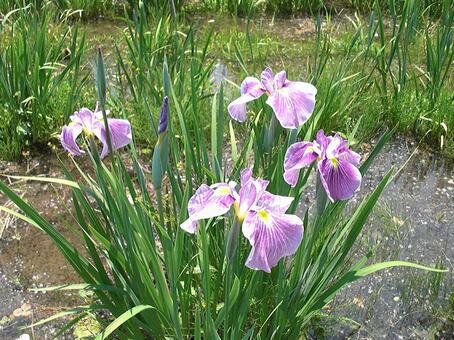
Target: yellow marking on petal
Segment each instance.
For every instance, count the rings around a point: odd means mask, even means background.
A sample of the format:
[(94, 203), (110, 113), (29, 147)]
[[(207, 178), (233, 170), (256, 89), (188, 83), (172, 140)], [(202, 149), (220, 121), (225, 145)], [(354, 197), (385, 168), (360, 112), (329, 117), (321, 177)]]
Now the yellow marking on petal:
[(336, 169), (338, 165), (338, 161), (337, 158), (333, 157), (331, 157), (330, 160), (332, 164)]
[(240, 209), (239, 204), (236, 200), (233, 205), (234, 210), (236, 218), (241, 222), (243, 222), (247, 214), (247, 210), (246, 212), (241, 212)]
[(232, 192), (231, 191), (229, 187), (221, 187), (217, 189), (213, 192), (217, 195), (228, 195)]
[(310, 147), (307, 147), (306, 151), (309, 152), (314, 152), (314, 147), (312, 146), (308, 146)]
[(268, 223), (270, 219), (268, 212), (265, 211), (265, 210), (261, 210), (258, 212), (258, 216), (266, 223)]
[(75, 121), (71, 121), (68, 125), (68, 127), (77, 125), (79, 123), (73, 122)]

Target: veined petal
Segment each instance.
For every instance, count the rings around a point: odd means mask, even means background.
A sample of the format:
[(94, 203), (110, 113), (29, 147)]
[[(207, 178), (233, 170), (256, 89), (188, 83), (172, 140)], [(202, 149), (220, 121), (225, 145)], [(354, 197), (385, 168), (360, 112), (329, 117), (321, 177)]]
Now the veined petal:
[(277, 118), (284, 128), (297, 128), (306, 122), (311, 115), (315, 106), (315, 98), (316, 90), (314, 86), (307, 83), (287, 81), (283, 87), (271, 94), (267, 100), (267, 104), (272, 107)]
[(242, 170), (240, 176), (240, 183), (242, 186), (246, 184), (252, 177), (252, 169), (250, 168), (246, 168)]
[(257, 202), (258, 198), (258, 187), (255, 181), (251, 180), (241, 186), (239, 193), (239, 211), (237, 212), (239, 220), (242, 220), (253, 205)]
[(275, 90), (274, 75), (272, 69), (269, 67), (267, 67), (261, 74), (261, 82), (264, 88), (268, 93), (268, 94), (272, 94)]
[(246, 262), (246, 266), (252, 269), (258, 270), (262, 270), (269, 273), (272, 267), (276, 266), (279, 261), (282, 257), (291, 255), (295, 253), (303, 238), (303, 223), (300, 218), (294, 215), (276, 214), (271, 214), (264, 210), (248, 214), (244, 221), (242, 227), (243, 234), (249, 241), (252, 247), (251, 251)]
[[(112, 146), (114, 150), (118, 149), (125, 146), (130, 143), (132, 139), (131, 126), (129, 121), (124, 119), (120, 119), (108, 118), (107, 120), (111, 137)], [(100, 157), (103, 158), (107, 155), (108, 151), (107, 137), (104, 122), (99, 120), (94, 130), (95, 135), (102, 141), (103, 147)]]
[(95, 113), (90, 110), (87, 108), (83, 108), (78, 111), (74, 112), (74, 113), (70, 118), (74, 123), (79, 124), (89, 132), (92, 133), (95, 127), (96, 121)]
[(310, 142), (299, 142), (291, 145), (286, 152), (284, 163), (284, 178), (287, 183), (292, 186), (295, 186), (298, 180), (300, 169), (308, 166), (317, 159), (320, 153), (319, 147), (316, 143)]
[(286, 71), (281, 71), (275, 75), (274, 80), (276, 88), (277, 89), (279, 89), (283, 87), (286, 82), (287, 78), (286, 77)]
[(351, 198), (356, 190), (360, 187), (362, 179), (361, 173), (359, 171), (354, 165), (341, 158), (335, 159), (324, 159), (318, 163), (318, 167), (320, 174), (320, 178), (329, 199), (334, 202), (336, 200), (345, 200)]
[(77, 137), (81, 134), (83, 128), (81, 124), (75, 123), (73, 122), (68, 125), (63, 127), (62, 132), (60, 138), (61, 143), (65, 150), (76, 156), (83, 155), (84, 151), (80, 149), (76, 142)]
[(241, 96), (233, 101), (228, 105), (228, 111), (232, 118), (238, 122), (242, 122), (246, 121), (246, 117), (247, 109), (246, 104), (258, 98), (265, 92), (259, 80), (253, 77), (246, 77), (241, 85)]
[(283, 214), (287, 211), (294, 199), (293, 197), (289, 197), (285, 196), (275, 195), (265, 191), (261, 196), (257, 203), (257, 210), (262, 210), (268, 211), (274, 214)]
[(201, 185), (195, 193), (190, 199), (188, 203), (188, 208), (189, 218), (179, 226), (184, 230), (190, 233), (195, 233), (198, 221), (204, 219), (220, 216), (228, 212), (231, 206), (235, 200), (232, 191), (232, 186), (226, 183), (218, 183), (211, 186), (205, 184)]
[(361, 156), (357, 153), (353, 151), (346, 147), (342, 148), (339, 154), (339, 158), (343, 159), (354, 165), (358, 165), (361, 159)]

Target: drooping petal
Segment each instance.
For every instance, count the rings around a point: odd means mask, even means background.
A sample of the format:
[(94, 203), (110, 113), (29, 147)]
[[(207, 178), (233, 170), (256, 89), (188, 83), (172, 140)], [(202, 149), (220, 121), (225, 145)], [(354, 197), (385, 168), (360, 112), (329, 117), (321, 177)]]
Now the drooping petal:
[(81, 134), (83, 128), (82, 125), (75, 123), (70, 123), (68, 126), (64, 126), (61, 134), (60, 139), (61, 143), (65, 150), (69, 151), (73, 155), (78, 156), (83, 155), (84, 151), (80, 149), (76, 142), (77, 137)]
[(253, 77), (246, 77), (241, 85), (241, 96), (233, 101), (228, 105), (228, 111), (232, 118), (238, 122), (242, 122), (246, 121), (246, 117), (247, 109), (246, 104), (258, 98), (265, 92), (259, 80)]
[(244, 220), (242, 228), (243, 234), (249, 241), (252, 247), (251, 251), (246, 262), (246, 266), (252, 269), (258, 270), (262, 270), (269, 273), (272, 267), (276, 266), (279, 261), (282, 257), (291, 255), (295, 253), (303, 238), (303, 223), (300, 218), (294, 215), (276, 214), (271, 214), (263, 209), (259, 211), (250, 213)]
[(320, 174), (320, 178), (328, 197), (331, 201), (344, 200), (351, 198), (356, 190), (360, 187), (362, 178), (361, 174), (356, 166), (341, 158), (335, 159), (324, 159), (318, 163), (318, 167)]
[(273, 72), (271, 68), (267, 67), (261, 74), (261, 82), (264, 88), (268, 93), (268, 94), (272, 94), (275, 90), (274, 76)]
[(289, 197), (285, 196), (275, 195), (265, 191), (261, 196), (257, 203), (257, 207), (259, 207), (259, 209), (263, 209), (270, 212), (274, 214), (283, 214), (287, 211), (294, 199), (293, 197)]
[(211, 186), (204, 184), (199, 187), (199, 188), (191, 198), (188, 203), (188, 208), (189, 218), (179, 226), (184, 230), (190, 233), (195, 233), (198, 221), (204, 219), (220, 216), (228, 212), (231, 206), (235, 200), (232, 191), (232, 186), (226, 183), (218, 183)]
[(315, 106), (315, 102), (316, 88), (312, 85), (307, 83), (287, 81), (284, 86), (270, 95), (267, 100), (267, 104), (272, 107), (277, 118), (283, 127), (292, 129), (297, 128), (306, 122), (311, 115)]
[(287, 183), (293, 187), (295, 186), (298, 180), (300, 169), (308, 166), (317, 159), (320, 153), (317, 143), (309, 142), (299, 142), (291, 145), (286, 152), (284, 163), (284, 179)]
[[(125, 146), (130, 143), (132, 139), (131, 126), (129, 121), (124, 119), (120, 119), (108, 118), (107, 120), (111, 137), (111, 141), (113, 149), (116, 150)], [(104, 122), (99, 120), (94, 130), (95, 135), (102, 141), (103, 147), (100, 157), (103, 158), (107, 155), (109, 151), (107, 142), (107, 138)]]

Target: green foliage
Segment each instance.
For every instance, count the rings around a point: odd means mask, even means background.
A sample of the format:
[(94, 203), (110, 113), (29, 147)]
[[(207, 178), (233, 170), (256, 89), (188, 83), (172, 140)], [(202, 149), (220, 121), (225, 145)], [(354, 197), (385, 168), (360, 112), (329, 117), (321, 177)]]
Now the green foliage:
[[(11, 159), (18, 156), (25, 145), (45, 143), (49, 140), (51, 133), (64, 123), (69, 115), (74, 111), (75, 100), (80, 92), (84, 81), (79, 79), (81, 57), (84, 51), (84, 38), (79, 38), (78, 30), (64, 29), (60, 35), (49, 33), (54, 30), (58, 32), (60, 28), (52, 25), (48, 15), (44, 14), (40, 17), (34, 16), (30, 9), (21, 9), (8, 17), (2, 24), (3, 33), (1, 43), (4, 47), (0, 53), (0, 104), (1, 112), (0, 135), (0, 148), (3, 157)], [(62, 88), (67, 88), (67, 93), (62, 94)]]
[[(104, 309), (109, 310), (115, 320), (97, 337), (103, 338), (115, 331), (122, 338), (171, 337), (219, 338), (222, 333), (224, 338), (297, 338), (304, 334), (309, 321), (344, 287), (351, 282), (376, 271), (396, 266), (430, 269), (412, 263), (396, 261), (367, 265), (368, 255), (351, 265), (349, 254), (380, 195), (392, 179), (392, 170), (386, 175), (375, 190), (350, 212), (345, 211), (346, 202), (316, 204), (315, 212), (306, 211), (304, 219), (304, 239), (295, 256), (279, 263), (270, 275), (251, 270), (243, 266), (249, 250), (244, 241), (235, 240), (239, 226), (221, 218), (200, 223), (197, 237), (186, 234), (178, 225), (185, 220), (189, 196), (199, 184), (238, 178), (239, 171), (253, 160), (255, 173), (269, 180), (272, 193), (295, 196), (295, 203), (288, 211), (293, 214), (307, 184), (311, 168), (304, 170), (299, 184), (292, 189), (282, 181), (282, 160), (287, 146), (297, 138), (298, 131), (276, 130), (270, 146), (262, 144), (270, 119), (269, 112), (261, 111), (262, 119), (248, 120), (247, 126), (250, 133), (244, 137), (244, 143), (237, 154), (234, 127), (229, 141), (223, 133), (221, 122), (225, 120), (223, 86), (213, 99), (211, 129), (211, 160), (196, 128), (189, 126), (187, 118), (199, 105), (185, 105), (185, 97), (177, 95), (175, 82), (170, 75), (167, 67), (163, 67), (163, 82), (171, 100), (171, 109), (177, 118), (169, 140), (171, 158), (168, 168), (168, 185), (153, 193), (149, 189), (149, 178), (138, 161), (134, 144), (130, 151), (133, 175), (120, 157), (113, 152), (110, 167), (100, 161), (95, 145), (91, 144), (90, 154), (95, 174), (89, 177), (74, 161), (80, 181), (76, 182), (72, 174), (65, 169), (67, 180), (36, 178), (27, 179), (66, 185), (72, 190), (75, 218), (86, 252), (81, 252), (64, 238), (58, 230), (1, 181), (0, 190), (24, 213), (17, 213), (5, 207), (0, 208), (36, 226), (50, 236), (85, 284), (55, 287), (54, 289), (92, 289), (99, 300), (92, 305), (79, 307), (58, 314), (51, 319), (65, 315), (76, 316), (69, 324), (77, 323), (86, 313)], [(102, 54), (98, 51), (97, 68), (97, 85), (101, 108), (103, 112), (107, 92)], [(392, 132), (385, 134), (359, 170), (365, 174), (375, 157), (391, 136)], [(313, 123), (322, 117), (319, 110), (299, 132), (301, 136), (313, 137), (315, 132)], [(233, 163), (228, 166), (221, 145), (231, 145)], [(194, 96), (191, 101), (198, 102), (200, 97)], [(180, 130), (180, 139), (173, 134)], [(177, 167), (182, 159), (184, 168)]]

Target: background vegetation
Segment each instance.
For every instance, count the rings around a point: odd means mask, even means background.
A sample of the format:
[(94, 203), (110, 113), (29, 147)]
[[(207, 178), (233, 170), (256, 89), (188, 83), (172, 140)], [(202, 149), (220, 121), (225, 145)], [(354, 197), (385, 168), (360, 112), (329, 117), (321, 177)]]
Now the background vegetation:
[[(368, 138), (386, 126), (397, 126), (400, 132), (423, 137), (427, 145), (450, 156), (454, 155), (454, 109), (452, 63), (454, 52), (452, 37), (454, 15), (453, 2), (448, 0), (430, 1), (398, 0), (367, 1), (275, 0), (266, 1), (244, 0), (165, 1), (37, 0), (25, 3), (19, 0), (6, 0), (0, 6), (3, 19), (1, 23), (0, 84), (0, 149), (2, 158), (17, 159), (23, 151), (47, 145), (62, 124), (81, 102), (95, 103), (91, 82), (86, 82), (93, 74), (93, 47), (84, 37), (84, 22), (102, 15), (122, 19), (117, 23), (124, 28), (123, 33), (113, 39), (107, 63), (110, 92), (109, 105), (118, 116), (128, 112), (135, 126), (137, 140), (144, 145), (152, 145), (154, 141), (153, 126), (146, 122), (150, 116), (156, 117), (160, 100), (158, 93), (162, 87), (162, 62), (166, 55), (176, 90), (191, 113), (189, 123), (196, 120), (203, 131), (209, 124), (210, 100), (217, 86), (212, 76), (218, 74), (218, 81), (227, 75), (229, 82), (225, 94), (233, 96), (238, 91), (235, 86), (244, 76), (258, 73), (263, 64), (286, 70), (290, 78), (313, 82), (319, 89), (321, 119), (313, 124), (328, 130), (352, 130), (357, 126), (359, 139)], [(305, 35), (286, 34), (278, 18), (270, 19), (261, 15), (299, 15), (310, 14), (313, 21)], [(232, 19), (211, 15), (212, 11), (231, 13)], [(193, 92), (201, 99), (196, 103), (190, 99)], [(196, 82), (193, 77), (195, 73), (200, 75)], [(211, 16), (216, 23), (208, 22)]]

